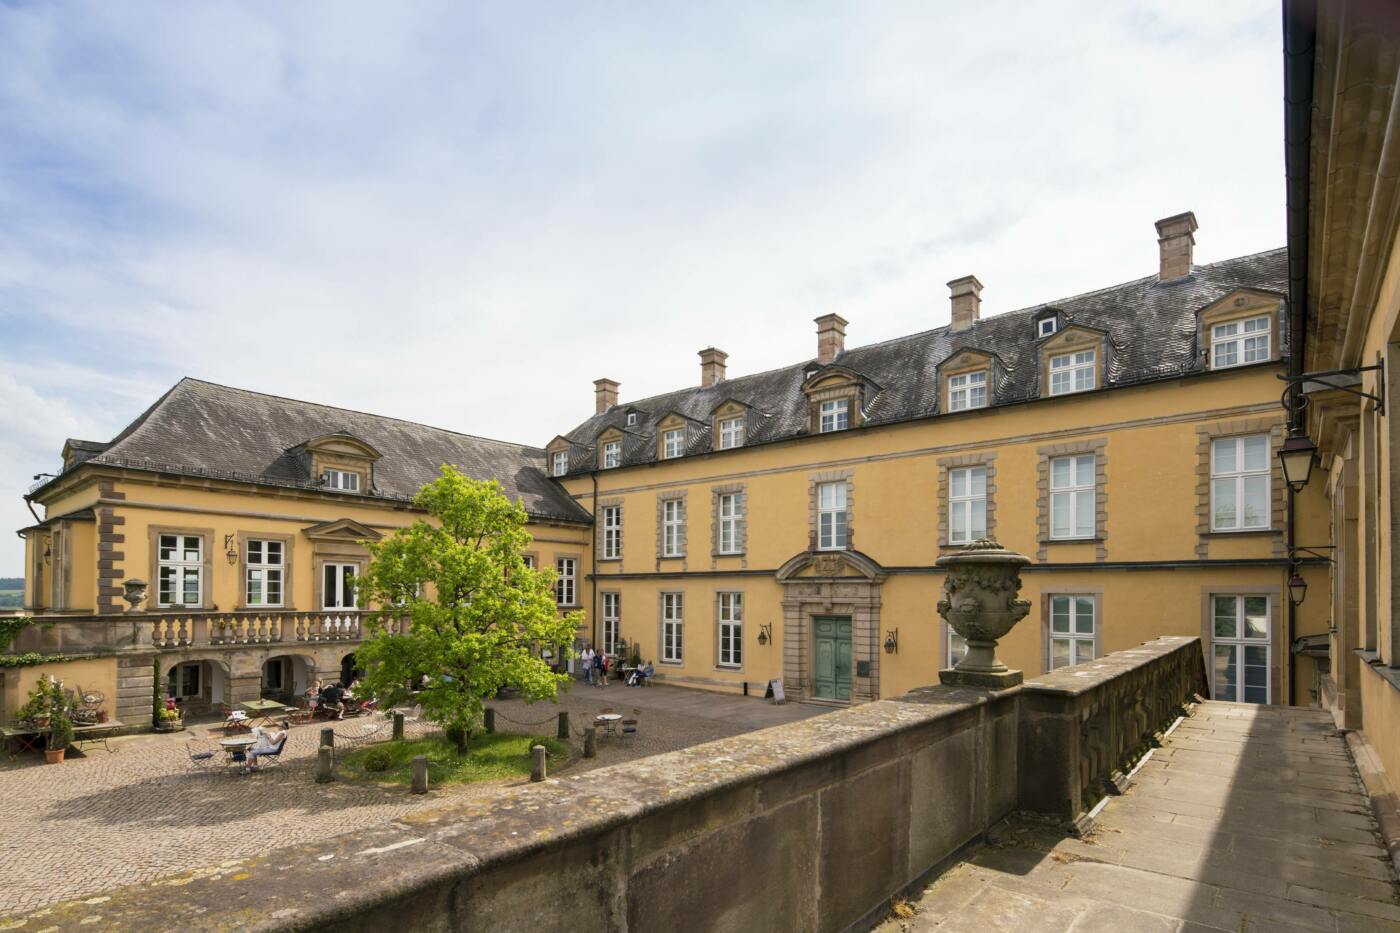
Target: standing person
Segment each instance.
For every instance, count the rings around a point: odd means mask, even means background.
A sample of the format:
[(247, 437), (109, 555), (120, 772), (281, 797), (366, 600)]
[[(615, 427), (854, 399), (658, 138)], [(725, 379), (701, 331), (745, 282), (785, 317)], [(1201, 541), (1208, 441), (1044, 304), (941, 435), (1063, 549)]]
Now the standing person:
[(608, 668), (608, 656), (600, 652), (596, 655), (597, 677), (597, 685), (600, 687), (606, 687)]
[(586, 645), (580, 656), (580, 660), (584, 669), (586, 682), (592, 685), (594, 682), (594, 670), (595, 654), (590, 644)]

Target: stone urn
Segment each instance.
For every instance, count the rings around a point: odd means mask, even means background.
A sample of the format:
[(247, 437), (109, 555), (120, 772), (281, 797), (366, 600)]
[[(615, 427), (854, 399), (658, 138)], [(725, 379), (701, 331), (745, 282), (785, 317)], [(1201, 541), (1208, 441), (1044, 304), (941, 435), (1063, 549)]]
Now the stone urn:
[(957, 667), (939, 672), (943, 684), (997, 688), (1011, 687), (1022, 683), (1023, 672), (1010, 670), (996, 657), (996, 644), (1030, 611), (1030, 602), (1017, 598), (1021, 585), (1019, 570), (1032, 562), (1026, 556), (1007, 550), (993, 540), (979, 539), (952, 555), (939, 558), (935, 565), (946, 571), (943, 597), (937, 605), (938, 613), (966, 641), (967, 653)]
[(139, 604), (147, 597), (148, 583), (143, 580), (133, 578), (123, 581), (123, 598), (128, 604), (128, 612), (138, 611)]

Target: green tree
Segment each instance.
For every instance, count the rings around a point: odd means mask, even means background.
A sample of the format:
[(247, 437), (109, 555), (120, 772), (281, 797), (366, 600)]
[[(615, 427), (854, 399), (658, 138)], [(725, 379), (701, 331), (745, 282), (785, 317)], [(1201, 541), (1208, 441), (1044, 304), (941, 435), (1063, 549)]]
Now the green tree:
[[(438, 479), (423, 487), (413, 501), (436, 521), (421, 520), (378, 541), (365, 543), (373, 560), (355, 585), (361, 606), (370, 607), (367, 638), (356, 651), (357, 664), (366, 668), (365, 686), (378, 696), (392, 701), (402, 696), (407, 685), (429, 678), (417, 697), (425, 715), (462, 740), (481, 722), (483, 700), (510, 686), (532, 701), (554, 699), (568, 675), (555, 675), (534, 649), (571, 643), (583, 619), (581, 611), (559, 617), (553, 591), (553, 571), (528, 569), (522, 556), (530, 541), (524, 507), (507, 499), (496, 481), (476, 481), (445, 464)], [(411, 623), (405, 633), (394, 622), (405, 618)]]

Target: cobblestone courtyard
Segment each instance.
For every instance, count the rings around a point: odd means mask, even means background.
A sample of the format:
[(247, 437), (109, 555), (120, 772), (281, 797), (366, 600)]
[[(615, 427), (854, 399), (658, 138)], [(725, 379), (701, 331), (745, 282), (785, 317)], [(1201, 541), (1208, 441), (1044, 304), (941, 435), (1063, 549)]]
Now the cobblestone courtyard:
[[(83, 757), (49, 767), (34, 753), (0, 761), (0, 795), (7, 808), (0, 843), (0, 916), (27, 911), (48, 904), (231, 859), (259, 854), (283, 846), (310, 842), (439, 806), (444, 800), (492, 794), (519, 780), (445, 787), (415, 798), (404, 789), (350, 783), (314, 784), (312, 767), (322, 723), (293, 727), (281, 767), (242, 776), (216, 765), (209, 774), (188, 772), (187, 741), (207, 747), (223, 733), (201, 725), (173, 735), (140, 735), (112, 740), (110, 753), (99, 744), (87, 746)], [(571, 712), (574, 756), (565, 773), (607, 765), (820, 714), (824, 709), (793, 704), (774, 706), (763, 701), (660, 686), (640, 690), (614, 685), (600, 690), (578, 683), (558, 704), (494, 703), (500, 732), (553, 735), (558, 711)], [(640, 707), (640, 731), (632, 737), (600, 739), (597, 759), (583, 760), (578, 731), (608, 705), (624, 713)], [(388, 738), (389, 726), (382, 716), (335, 722), (338, 747)]]

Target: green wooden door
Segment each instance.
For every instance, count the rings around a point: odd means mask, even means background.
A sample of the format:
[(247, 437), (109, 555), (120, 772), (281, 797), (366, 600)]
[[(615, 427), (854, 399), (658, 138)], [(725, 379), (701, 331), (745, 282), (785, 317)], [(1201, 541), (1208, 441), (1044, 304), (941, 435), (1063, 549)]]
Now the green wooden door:
[(849, 700), (851, 683), (851, 621), (849, 617), (822, 616), (814, 618), (815, 640), (814, 644), (815, 660), (815, 677), (814, 692), (816, 697), (830, 699)]

